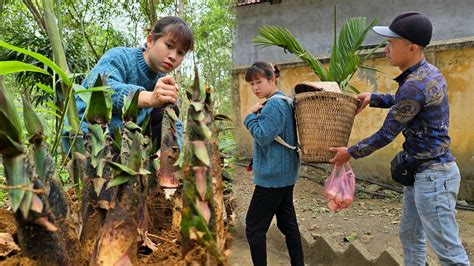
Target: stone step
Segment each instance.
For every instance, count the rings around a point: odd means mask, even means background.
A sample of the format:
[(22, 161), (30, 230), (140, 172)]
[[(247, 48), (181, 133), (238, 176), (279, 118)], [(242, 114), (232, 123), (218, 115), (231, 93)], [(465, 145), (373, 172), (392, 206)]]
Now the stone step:
[[(398, 252), (389, 247), (381, 253), (378, 257), (373, 257), (363, 244), (357, 240), (351, 242), (351, 244), (345, 249), (344, 249), (329, 237), (324, 235), (318, 235), (316, 236), (302, 236), (302, 241), (305, 257), (305, 261), (307, 265), (340, 265), (363, 266), (371, 265), (378, 266), (394, 266), (403, 265), (403, 261), (401, 252)], [(275, 224), (272, 224), (267, 234), (267, 241), (275, 248), (282, 252), (286, 252), (286, 245), (283, 234), (279, 230)]]
[[(363, 266), (369, 265), (378, 266), (394, 266), (403, 265), (403, 255), (402, 251), (397, 251), (390, 247), (386, 249), (378, 256), (374, 257), (360, 241), (356, 240), (351, 242), (349, 246), (344, 249), (329, 236), (323, 235), (309, 235), (311, 236), (302, 235), (301, 239), (304, 252), (306, 265), (340, 265)], [(275, 249), (283, 254), (287, 254), (287, 248), (284, 236), (278, 229), (274, 220), (267, 233), (267, 241), (268, 249)], [(245, 222), (240, 219), (241, 215), (236, 221), (234, 235), (240, 239), (246, 240), (245, 233)], [(427, 265), (439, 265), (439, 263), (431, 257), (427, 257)]]

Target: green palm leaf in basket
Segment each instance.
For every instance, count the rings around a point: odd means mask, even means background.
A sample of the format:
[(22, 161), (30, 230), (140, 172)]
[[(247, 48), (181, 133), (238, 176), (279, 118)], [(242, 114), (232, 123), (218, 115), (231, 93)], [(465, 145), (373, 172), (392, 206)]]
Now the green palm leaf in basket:
[[(336, 35), (336, 30), (334, 32), (334, 40), (328, 69), (325, 68), (319, 60), (301, 46), (292, 34), (285, 28), (273, 26), (264, 26), (259, 29), (256, 36), (253, 40), (254, 44), (259, 47), (279, 46), (302, 59), (322, 81), (334, 81), (338, 83), (343, 92), (349, 92), (358, 93), (357, 89), (350, 85), (349, 81), (357, 70), (372, 53), (384, 43), (378, 45), (373, 51), (361, 59), (360, 49), (368, 31), (376, 24), (376, 19), (367, 25), (365, 17), (349, 18), (342, 27), (339, 33), (339, 39)], [(336, 15), (334, 17), (334, 29), (336, 29)]]

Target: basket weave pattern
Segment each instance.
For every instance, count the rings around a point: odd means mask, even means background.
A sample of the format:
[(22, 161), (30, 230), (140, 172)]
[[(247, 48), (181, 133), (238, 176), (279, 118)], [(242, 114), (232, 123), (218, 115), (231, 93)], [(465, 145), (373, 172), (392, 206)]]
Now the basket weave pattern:
[(358, 104), (358, 99), (344, 94), (324, 91), (318, 92), (309, 92), (299, 93), (295, 95), (296, 102), (295, 109), (299, 140), (302, 151), (302, 159), (306, 162), (314, 162), (327, 163), (336, 154), (329, 151), (329, 147), (346, 147), (348, 142)]

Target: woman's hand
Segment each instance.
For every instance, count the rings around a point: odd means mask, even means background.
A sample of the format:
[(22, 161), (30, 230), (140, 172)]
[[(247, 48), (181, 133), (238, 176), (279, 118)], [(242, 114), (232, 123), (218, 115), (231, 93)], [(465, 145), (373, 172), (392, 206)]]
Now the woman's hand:
[(156, 82), (154, 90), (150, 92), (148, 91), (141, 91), (139, 95), (139, 107), (144, 108), (158, 108), (163, 106), (169, 103), (174, 104), (178, 97), (178, 86), (172, 76), (166, 76), (161, 78)]
[(263, 102), (258, 102), (260, 103), (257, 103), (249, 109), (249, 113), (256, 113), (261, 109), (263, 108)]
[(356, 97), (359, 99), (360, 103), (360, 105), (357, 111), (358, 114), (360, 112), (370, 103), (371, 93), (367, 92), (365, 93), (360, 94)]

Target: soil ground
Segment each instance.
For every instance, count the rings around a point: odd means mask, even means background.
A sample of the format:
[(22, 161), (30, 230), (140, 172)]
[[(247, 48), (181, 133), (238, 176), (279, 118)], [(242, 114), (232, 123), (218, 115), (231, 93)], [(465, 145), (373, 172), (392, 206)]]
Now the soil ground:
[[(306, 177), (300, 177), (297, 182), (294, 193), (294, 202), (301, 234), (307, 238), (318, 235), (323, 235), (330, 238), (344, 249), (351, 244), (343, 239), (350, 235), (355, 236), (367, 249), (374, 258), (378, 256), (389, 247), (402, 254), (402, 249), (398, 234), (401, 211), (401, 201), (402, 195), (391, 190), (385, 190), (379, 186), (370, 184), (362, 181), (357, 181), (357, 188), (376, 193), (362, 193), (358, 192), (352, 205), (348, 208), (338, 212), (332, 212), (327, 207), (323, 195), (323, 188), (321, 181), (330, 173), (326, 170), (319, 170), (312, 167), (303, 166), (301, 175)], [(251, 181), (251, 173), (247, 172), (243, 166), (237, 166), (235, 177), (235, 192), (237, 196), (237, 215), (242, 228), (245, 223), (245, 215), (254, 187)], [(457, 217), (461, 238), (472, 264), (474, 260), (474, 211), (458, 210)], [(231, 250), (230, 265), (251, 265), (250, 253), (243, 231), (236, 238)], [(289, 257), (276, 250), (271, 244), (267, 244), (268, 265), (289, 265)], [(439, 265), (433, 250), (429, 249), (428, 254), (428, 261), (432, 265)], [(373, 198), (378, 193), (386, 196), (377, 195)]]
[[(297, 216), (302, 236), (309, 238), (319, 235), (324, 235), (340, 245), (343, 250), (351, 244), (343, 239), (350, 235), (355, 236), (367, 249), (374, 257), (378, 256), (382, 251), (389, 247), (401, 253), (401, 245), (398, 235), (399, 220), (401, 213), (401, 195), (390, 190), (386, 190), (378, 186), (358, 181), (356, 187), (372, 193), (358, 192), (353, 203), (349, 208), (336, 213), (329, 211), (323, 198), (321, 181), (327, 176), (329, 172), (309, 167), (303, 167), (302, 174), (295, 187), (294, 199)], [(251, 181), (251, 173), (247, 172), (244, 167), (236, 165), (236, 170), (233, 175), (234, 181), (234, 195), (237, 207), (235, 212), (237, 216), (237, 232), (230, 251), (229, 265), (252, 265), (248, 245), (242, 231), (245, 221), (245, 215), (254, 187)], [(146, 264), (159, 265), (180, 264), (184, 262), (179, 259), (180, 249), (177, 232), (169, 231), (165, 232), (150, 232), (156, 234), (149, 238), (157, 244), (158, 250), (150, 255), (139, 254), (137, 263), (141, 265)], [(457, 215), (461, 238), (471, 260), (474, 264), (474, 211), (459, 210)], [(289, 265), (289, 257), (269, 244), (267, 248), (268, 265)], [(16, 229), (13, 218), (10, 212), (0, 207), (0, 231), (14, 235)], [(0, 260), (0, 265), (35, 265), (32, 261), (18, 254), (5, 260)], [(428, 254), (430, 265), (438, 265), (435, 254), (429, 249)], [(194, 260), (190, 258), (188, 262)]]

